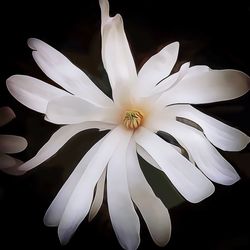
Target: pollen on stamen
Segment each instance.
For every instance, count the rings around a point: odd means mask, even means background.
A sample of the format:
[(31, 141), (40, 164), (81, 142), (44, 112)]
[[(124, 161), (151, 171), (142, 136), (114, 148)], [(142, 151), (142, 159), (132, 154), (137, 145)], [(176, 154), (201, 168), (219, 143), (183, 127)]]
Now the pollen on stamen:
[(125, 111), (123, 121), (123, 123), (127, 129), (136, 129), (142, 124), (143, 120), (143, 116), (142, 112), (135, 110), (127, 110), (129, 111)]

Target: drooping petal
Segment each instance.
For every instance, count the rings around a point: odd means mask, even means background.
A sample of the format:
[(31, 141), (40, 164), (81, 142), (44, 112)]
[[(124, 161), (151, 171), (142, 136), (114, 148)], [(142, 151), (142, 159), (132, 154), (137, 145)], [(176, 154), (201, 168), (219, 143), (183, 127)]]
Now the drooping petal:
[(63, 96), (65, 97), (60, 97), (53, 100), (48, 103), (46, 114), (46, 119), (51, 122), (57, 124), (74, 124), (83, 122), (88, 121), (101, 121), (109, 123), (113, 123), (116, 124), (118, 118), (114, 109), (110, 107), (108, 108), (97, 106), (76, 96)]
[(8, 174), (15, 175), (21, 175), (25, 173), (24, 171), (20, 171), (18, 168), (22, 163), (22, 161), (11, 156), (1, 153), (0, 154), (0, 170)]
[(127, 141), (128, 133), (121, 127), (117, 127), (107, 134), (105, 139), (98, 149), (94, 157), (90, 162), (86, 168), (71, 196), (66, 206), (59, 225), (58, 230), (58, 234), (61, 244), (67, 244), (73, 234), (79, 225), (85, 217), (89, 211), (93, 197), (94, 189), (97, 182), (101, 176), (106, 166), (110, 159), (120, 142)]
[(168, 177), (173, 184), (183, 197), (189, 201), (195, 203), (199, 202), (204, 199), (211, 195), (214, 191), (214, 187), (212, 183), (190, 162), (169, 145), (169, 144), (150, 131), (142, 127), (141, 127), (135, 131), (135, 138), (136, 142), (146, 150), (154, 159), (158, 163), (162, 170)]
[(20, 102), (27, 107), (34, 110), (38, 112), (45, 113), (46, 111), (47, 105), (49, 101), (55, 98), (69, 95), (69, 93), (65, 91), (55, 87), (35, 78), (29, 76), (21, 75), (14, 75), (6, 80), (7, 87), (10, 93)]
[(165, 112), (174, 112), (176, 116), (186, 118), (191, 120), (197, 123), (202, 128), (204, 133), (211, 143), (217, 147), (223, 150), (228, 151), (239, 151), (245, 148), (250, 141), (249, 136), (239, 130), (225, 124), (201, 112), (189, 105), (173, 105), (166, 108)]
[(78, 133), (84, 130), (93, 128), (104, 129), (109, 129), (113, 127), (108, 124), (107, 124), (99, 122), (85, 122), (85, 123), (70, 125), (63, 126), (54, 133), (49, 140), (38, 152), (34, 157), (20, 166), (20, 170), (27, 171), (28, 171), (36, 167), (48, 159), (52, 156), (71, 138)]
[(0, 110), (0, 127), (8, 123), (13, 119), (15, 118), (15, 114), (11, 108), (7, 107), (1, 107)]
[(109, 78), (113, 93), (113, 99), (118, 102), (121, 102), (122, 95), (124, 95), (124, 91), (128, 91), (129, 86), (133, 86), (137, 81), (137, 76), (135, 64), (133, 59), (127, 39), (124, 29), (122, 17), (118, 14), (114, 17), (109, 17), (109, 6), (107, 0), (99, 1), (101, 9), (102, 25), (102, 58), (104, 66)]
[(95, 156), (97, 151), (102, 143), (104, 138), (99, 141), (86, 153), (82, 159), (78, 164), (72, 173), (58, 193), (51, 204), (47, 210), (45, 215), (44, 218), (44, 224), (47, 226), (58, 226), (66, 206), (70, 198), (70, 197), (82, 176), (86, 168), (90, 162)]
[(188, 103), (195, 104), (210, 103), (228, 100), (234, 99), (239, 97), (243, 95), (249, 91), (250, 85), (250, 80), (249, 76), (242, 72), (234, 70), (212, 70), (202, 74), (198, 74), (192, 77), (188, 77), (182, 80), (175, 85), (167, 91), (163, 93), (156, 103), (162, 106), (166, 106), (171, 104), (180, 103)]
[(128, 184), (127, 174), (126, 167), (126, 154), (129, 142), (132, 133), (133, 132), (129, 131), (130, 135), (124, 141), (120, 140), (120, 144), (112, 156), (108, 165), (107, 170), (107, 192), (108, 206), (110, 217), (115, 233), (120, 244), (124, 249), (134, 250), (138, 248), (140, 241), (140, 223), (130, 196)]
[(140, 167), (137, 156), (136, 151), (136, 146), (134, 141), (132, 137), (127, 153), (127, 167), (128, 181), (130, 193), (133, 200), (136, 205), (140, 211), (146, 223), (152, 238), (156, 244), (162, 247), (166, 245), (170, 239), (171, 231), (171, 223), (169, 214), (167, 209), (162, 202), (154, 193), (152, 189), (145, 178)]
[(152, 89), (158, 83), (169, 75), (173, 68), (176, 62), (178, 56), (179, 46), (179, 42), (175, 42), (166, 46), (160, 51), (154, 55), (143, 65), (138, 74), (138, 80), (141, 90), (141, 91)]
[(0, 152), (7, 153), (18, 153), (24, 150), (27, 146), (27, 142), (25, 138), (19, 136), (11, 135), (0, 135)]
[(102, 175), (97, 183), (96, 188), (95, 196), (93, 201), (89, 212), (89, 216), (88, 220), (91, 221), (96, 215), (101, 207), (102, 203), (103, 203), (104, 193), (105, 184), (106, 176), (106, 168), (102, 174)]
[(32, 53), (34, 59), (43, 72), (51, 79), (64, 88), (64, 89), (73, 94), (95, 104), (103, 106), (111, 105), (112, 101), (92, 82), (86, 74), (73, 64), (61, 53), (44, 42), (38, 39), (30, 38), (28, 42), (29, 47), (34, 50)]
[(231, 185), (237, 181), (238, 181), (240, 177), (230, 163), (226, 161), (212, 145), (204, 136), (200, 131), (184, 124), (183, 124), (176, 121), (171, 123), (167, 122), (165, 125), (161, 125), (159, 129), (167, 132), (174, 136), (177, 140), (182, 142), (183, 146), (188, 149), (197, 165), (206, 176), (213, 181), (220, 184), (227, 185)]

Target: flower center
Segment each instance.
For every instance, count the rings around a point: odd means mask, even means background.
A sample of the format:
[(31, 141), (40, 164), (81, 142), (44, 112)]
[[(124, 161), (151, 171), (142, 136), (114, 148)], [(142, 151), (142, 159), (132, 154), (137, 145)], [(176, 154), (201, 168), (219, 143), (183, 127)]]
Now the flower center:
[(143, 120), (143, 113), (139, 111), (135, 110), (128, 110), (124, 112), (123, 123), (127, 129), (135, 129), (139, 127), (142, 124)]

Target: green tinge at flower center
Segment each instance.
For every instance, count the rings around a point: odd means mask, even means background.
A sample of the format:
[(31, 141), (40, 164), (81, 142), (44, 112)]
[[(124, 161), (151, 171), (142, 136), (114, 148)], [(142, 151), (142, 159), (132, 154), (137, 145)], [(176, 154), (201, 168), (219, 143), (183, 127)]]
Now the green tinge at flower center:
[(123, 121), (123, 123), (127, 129), (136, 129), (142, 124), (143, 120), (143, 116), (142, 112), (141, 112), (137, 110), (127, 110), (129, 111), (125, 111)]

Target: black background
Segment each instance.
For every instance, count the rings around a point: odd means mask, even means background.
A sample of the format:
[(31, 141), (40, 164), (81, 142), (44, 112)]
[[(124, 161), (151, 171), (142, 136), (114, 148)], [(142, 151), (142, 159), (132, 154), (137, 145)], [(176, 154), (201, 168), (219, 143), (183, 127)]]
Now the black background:
[[(40, 38), (68, 56), (76, 65), (85, 70), (89, 75), (106, 93), (111, 94), (107, 85), (101, 85), (100, 80), (103, 76), (100, 54), (100, 13), (98, 1), (90, 0), (77, 3), (70, 1), (63, 3), (35, 1), (31, 3), (18, 3), (10, 1), (1, 6), (0, 24), (1, 44), (0, 93), (0, 106), (10, 106), (18, 117), (2, 129), (0, 133), (18, 134), (26, 137), (29, 142), (27, 150), (17, 156), (25, 161), (32, 157), (58, 127), (43, 120), (43, 116), (24, 107), (8, 94), (4, 81), (13, 74), (26, 74), (51, 82), (38, 68), (32, 58), (30, 49), (26, 46), (26, 40), (30, 37)], [(128, 39), (138, 68), (153, 54), (168, 43), (178, 40), (181, 44), (179, 59), (175, 69), (176, 71), (182, 62), (191, 61), (192, 65), (207, 64), (213, 69), (234, 68), (250, 74), (250, 41), (249, 37), (250, 11), (249, 4), (239, 2), (221, 4), (203, 1), (198, 4), (189, 2), (155, 1), (114, 1), (110, 1), (112, 15), (118, 13), (122, 14)], [(98, 134), (94, 129), (73, 138), (56, 156), (24, 176), (15, 177), (0, 173), (0, 223), (1, 227), (0, 242), (0, 249), (22, 248), (31, 249), (120, 249), (108, 218), (106, 202), (93, 222), (83, 222), (67, 246), (61, 247), (57, 235), (56, 229), (44, 227), (42, 220), (46, 209), (83, 154), (103, 134)], [(234, 185), (229, 187), (217, 185), (215, 194), (199, 204), (191, 204), (187, 202), (170, 209), (173, 229), (171, 241), (164, 249), (250, 249), (250, 204), (250, 172), (249, 168), (250, 152), (249, 146), (240, 153), (222, 153), (235, 167), (242, 179)], [(208, 105), (200, 105), (198, 108), (215, 117), (250, 134), (249, 109), (250, 105), (249, 94), (234, 101)], [(151, 240), (143, 221), (141, 220), (142, 228), (140, 249), (159, 249)], [(157, 179), (158, 174), (152, 171), (152, 183), (159, 182), (157, 192), (165, 202), (164, 178)]]

